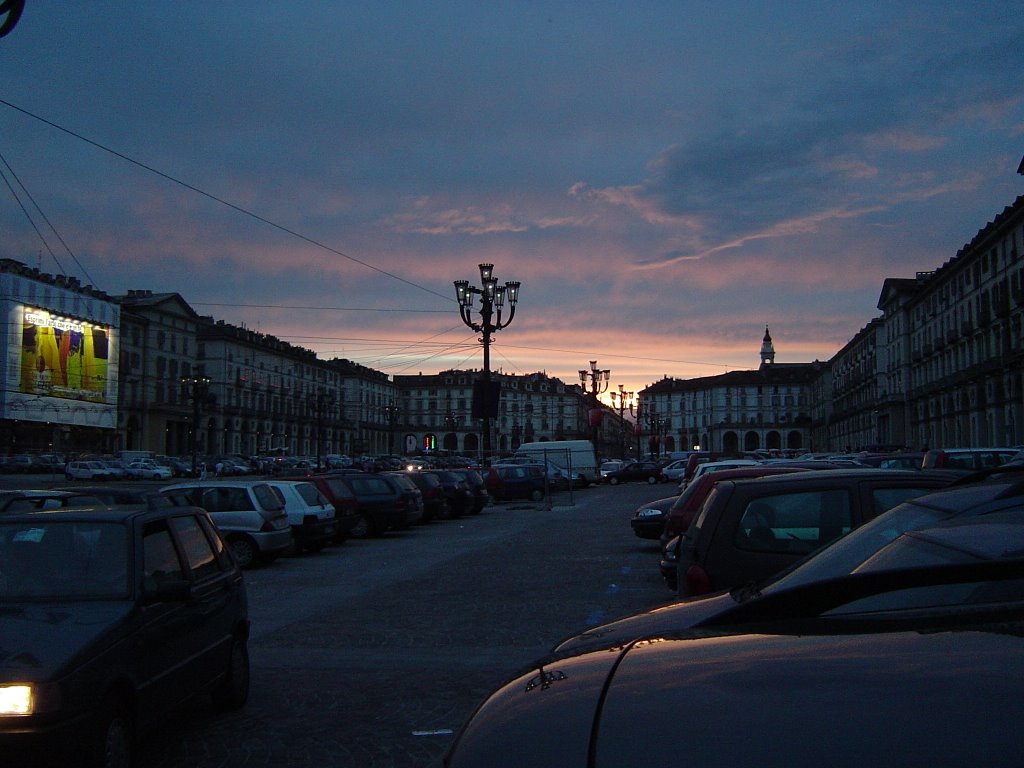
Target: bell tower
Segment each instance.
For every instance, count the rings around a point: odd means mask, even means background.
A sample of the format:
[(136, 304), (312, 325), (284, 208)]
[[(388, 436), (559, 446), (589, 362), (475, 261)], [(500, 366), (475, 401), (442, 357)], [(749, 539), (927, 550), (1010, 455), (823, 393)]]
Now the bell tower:
[(775, 360), (775, 351), (768, 327), (766, 326), (765, 332), (762, 343), (760, 352), (761, 368), (774, 364)]

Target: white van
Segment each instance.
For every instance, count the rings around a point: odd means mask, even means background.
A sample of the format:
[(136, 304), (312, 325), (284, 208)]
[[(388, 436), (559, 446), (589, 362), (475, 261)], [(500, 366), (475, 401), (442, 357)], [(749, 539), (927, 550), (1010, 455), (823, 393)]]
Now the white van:
[(515, 458), (525, 458), (542, 463), (546, 462), (562, 471), (568, 477), (572, 477), (577, 485), (587, 486), (591, 483), (600, 483), (601, 480), (592, 443), (588, 440), (566, 440), (562, 441), (546, 441), (522, 443), (515, 452)]

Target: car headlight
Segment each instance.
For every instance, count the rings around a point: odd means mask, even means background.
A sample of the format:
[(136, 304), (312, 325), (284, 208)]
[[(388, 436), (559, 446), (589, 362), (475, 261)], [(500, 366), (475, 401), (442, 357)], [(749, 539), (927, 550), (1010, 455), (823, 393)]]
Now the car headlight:
[(0, 716), (11, 715), (29, 715), (33, 713), (33, 704), (32, 687), (28, 685), (9, 685), (0, 687)]
[(649, 508), (647, 509), (643, 509), (638, 511), (637, 517), (644, 518), (659, 517), (664, 515), (664, 511), (657, 509)]

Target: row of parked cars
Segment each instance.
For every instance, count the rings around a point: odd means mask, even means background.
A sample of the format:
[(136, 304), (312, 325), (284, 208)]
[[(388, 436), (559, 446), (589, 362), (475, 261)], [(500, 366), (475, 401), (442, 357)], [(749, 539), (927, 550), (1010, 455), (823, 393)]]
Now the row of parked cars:
[[(1009, 461), (983, 470), (836, 468), (826, 470), (763, 464), (711, 472), (690, 482), (682, 494), (642, 507), (632, 519), (635, 532), (667, 542), (664, 575), (677, 583), (679, 597), (656, 608), (575, 633), (485, 698), (458, 734), (443, 763), (446, 768), (521, 766), (524, 754), (508, 745), (526, 745), (530, 764), (569, 766), (671, 765), (682, 761), (706, 766), (767, 765), (905, 766), (910, 765), (1017, 765), (1021, 760), (1016, 726), (1024, 711), (1018, 692), (1024, 680), (1024, 461)], [(941, 713), (957, 712), (952, 726)]]
[(207, 692), (221, 708), (241, 707), (249, 696), (249, 618), (242, 570), (288, 555), (317, 551), (351, 537), (369, 537), (422, 522), (478, 514), (492, 501), (487, 479), (497, 498), (540, 498), (526, 486), (515, 486), (516, 478), (544, 476), (543, 467), (513, 465), (513, 473), (496, 466), (483, 473), (468, 469), (366, 472), (355, 470), (289, 477), (227, 477), (143, 485), (77, 483), (60, 489), (0, 491), (0, 726), (3, 765), (81, 765), (130, 766), (137, 733), (192, 696)]

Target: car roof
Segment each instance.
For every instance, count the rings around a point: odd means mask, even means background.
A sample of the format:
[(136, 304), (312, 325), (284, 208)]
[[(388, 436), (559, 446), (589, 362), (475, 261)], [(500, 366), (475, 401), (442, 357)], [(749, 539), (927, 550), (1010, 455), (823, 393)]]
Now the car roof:
[(12, 489), (0, 491), (0, 499), (11, 498), (54, 498), (83, 495), (80, 490), (41, 489)]
[(863, 479), (877, 479), (900, 478), (908, 479), (923, 478), (953, 482), (958, 478), (964, 476), (965, 472), (942, 470), (878, 469), (869, 467), (845, 469), (841, 468), (816, 470), (812, 469), (791, 473), (739, 479), (733, 481), (738, 485), (747, 485), (759, 483), (769, 484), (814, 483), (822, 480)]
[(1020, 497), (1024, 503), (1024, 478), (1013, 479), (1004, 477), (997, 481), (990, 480), (964, 485), (958, 485), (934, 491), (928, 494), (917, 497), (904, 503), (927, 507), (952, 515), (980, 506), (1004, 499), (1014, 499)]
[(180, 506), (176, 507), (151, 507), (145, 504), (114, 506), (94, 505), (47, 510), (37, 510), (22, 512), (0, 516), (0, 522), (4, 523), (33, 522), (94, 522), (98, 521), (109, 522), (125, 522), (133, 518), (149, 516), (164, 517), (171, 515), (191, 514), (204, 511), (197, 507)]

